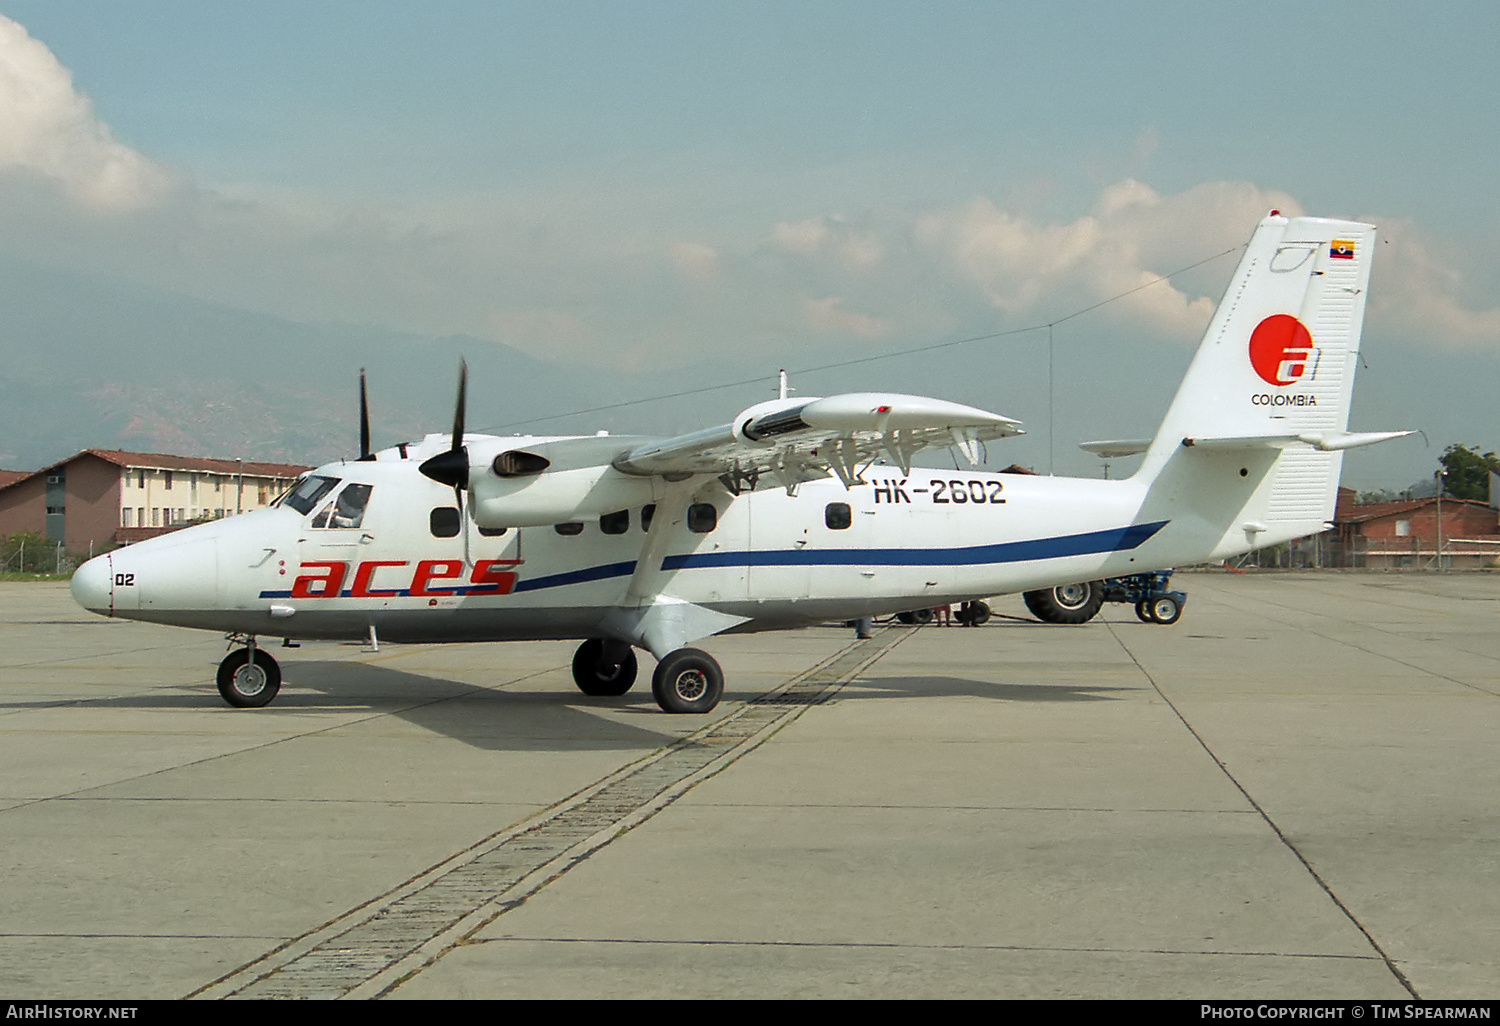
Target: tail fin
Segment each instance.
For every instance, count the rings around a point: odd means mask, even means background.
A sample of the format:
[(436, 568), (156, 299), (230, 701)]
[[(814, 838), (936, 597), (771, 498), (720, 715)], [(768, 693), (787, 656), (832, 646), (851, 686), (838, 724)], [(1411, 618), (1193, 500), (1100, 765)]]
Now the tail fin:
[(1347, 426), (1375, 237), (1375, 226), (1356, 222), (1281, 216), (1274, 212), (1260, 223), (1137, 475), (1150, 484), (1152, 499), (1198, 510), (1202, 528), (1224, 532), (1214, 555), (1238, 553), (1323, 530), (1333, 513), (1343, 450), (1405, 433), (1349, 434)]

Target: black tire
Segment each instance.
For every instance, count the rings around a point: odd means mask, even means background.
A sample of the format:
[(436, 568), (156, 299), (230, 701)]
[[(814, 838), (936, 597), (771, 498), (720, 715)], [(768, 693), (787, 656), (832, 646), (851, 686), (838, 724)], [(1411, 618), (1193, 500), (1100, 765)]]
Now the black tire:
[(1159, 624), (1166, 625), (1174, 624), (1181, 617), (1182, 607), (1176, 598), (1170, 595), (1162, 595), (1148, 601), (1148, 610), (1153, 621)]
[(721, 668), (711, 656), (700, 650), (688, 648), (672, 651), (659, 662), (653, 674), (652, 685), (653, 696), (663, 710), (670, 713), (708, 713), (718, 704), (723, 688), (723, 676)]
[(250, 665), (249, 648), (242, 648), (230, 653), (220, 664), (217, 674), (217, 686), (222, 697), (230, 705), (237, 708), (258, 708), (269, 704), (278, 694), (281, 681), (281, 672), (275, 659), (263, 649), (256, 647), (254, 666)]
[(1104, 590), (1102, 581), (1092, 581), (1058, 586), (1053, 588), (1023, 593), (1023, 599), (1028, 609), (1039, 619), (1048, 623), (1077, 625), (1088, 622), (1099, 612), (1104, 600)]
[(986, 602), (976, 600), (964, 603), (955, 615), (956, 619), (965, 626), (979, 626), (985, 624), (991, 619), (992, 611)]
[(600, 639), (588, 639), (579, 646), (572, 661), (572, 674), (578, 688), (586, 695), (597, 697), (616, 697), (626, 694), (634, 684), (638, 671), (637, 658), (633, 649), (627, 649), (626, 656), (622, 662), (601, 670), (600, 660), (604, 650), (604, 642)]
[(934, 615), (932, 608), (923, 609), (913, 610), (896, 614), (896, 619), (903, 624), (912, 625), (927, 625), (933, 623)]
[(1146, 623), (1153, 623), (1155, 621), (1150, 612), (1149, 603), (1145, 600), (1141, 600), (1135, 603), (1135, 611), (1139, 620)]

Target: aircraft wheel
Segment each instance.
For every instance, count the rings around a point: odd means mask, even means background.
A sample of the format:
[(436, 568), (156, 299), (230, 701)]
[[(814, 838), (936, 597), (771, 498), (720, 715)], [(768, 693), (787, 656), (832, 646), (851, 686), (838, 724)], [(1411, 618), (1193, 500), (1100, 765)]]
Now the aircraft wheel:
[(992, 611), (986, 602), (977, 600), (967, 604), (968, 610), (966, 624), (977, 627), (986, 623), (991, 619)]
[(1028, 608), (1037, 618), (1049, 623), (1077, 625), (1088, 622), (1099, 612), (1104, 600), (1104, 589), (1101, 580), (1063, 585), (1052, 588), (1023, 593), (1023, 599)]
[(1156, 623), (1166, 625), (1174, 624), (1180, 617), (1182, 610), (1181, 604), (1172, 595), (1163, 595), (1151, 600), (1148, 604), (1151, 617)]
[(710, 655), (697, 649), (683, 648), (671, 652), (659, 662), (653, 674), (652, 689), (654, 698), (663, 710), (670, 713), (707, 713), (717, 705), (723, 690), (723, 675), (720, 666)]
[(913, 610), (896, 614), (897, 620), (903, 624), (914, 625), (927, 625), (933, 622), (935, 615), (930, 607), (921, 609)]
[(637, 658), (633, 649), (627, 649), (625, 657), (620, 663), (601, 667), (601, 660), (604, 650), (604, 642), (600, 639), (588, 639), (579, 646), (572, 661), (572, 672), (576, 685), (586, 695), (597, 697), (613, 697), (626, 694), (634, 684), (638, 670)]
[(229, 705), (239, 708), (258, 708), (269, 704), (279, 692), (281, 673), (276, 660), (263, 649), (255, 648), (254, 664), (250, 660), (248, 647), (230, 653), (221, 663), (217, 673), (217, 686), (222, 697)]
[(1150, 623), (1155, 622), (1150, 610), (1150, 604), (1145, 600), (1141, 600), (1135, 603), (1135, 611), (1138, 618), (1143, 622)]

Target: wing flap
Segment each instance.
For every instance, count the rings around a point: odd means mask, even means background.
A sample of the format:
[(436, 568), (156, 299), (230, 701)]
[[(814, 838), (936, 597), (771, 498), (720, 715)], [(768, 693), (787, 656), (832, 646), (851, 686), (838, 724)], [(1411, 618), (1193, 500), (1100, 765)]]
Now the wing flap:
[(696, 474), (722, 474), (731, 492), (755, 487), (764, 474), (790, 490), (803, 481), (837, 475), (848, 486), (858, 480), (861, 467), (883, 456), (906, 470), (913, 454), (928, 448), (958, 446), (973, 463), (978, 443), (1022, 433), (1019, 421), (946, 400), (899, 394), (870, 392), (811, 399), (777, 400), (748, 408), (728, 425), (635, 446), (614, 459), (613, 467), (627, 474), (675, 477)]

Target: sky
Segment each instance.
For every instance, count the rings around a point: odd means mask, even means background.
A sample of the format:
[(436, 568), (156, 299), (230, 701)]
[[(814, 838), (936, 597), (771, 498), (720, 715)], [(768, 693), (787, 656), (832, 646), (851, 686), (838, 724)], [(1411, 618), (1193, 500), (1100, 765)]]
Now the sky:
[[(784, 366), (797, 371), (1051, 322), (1108, 301), (1066, 325), (1056, 388), (1040, 377), (1042, 334), (971, 347), (804, 378), (820, 391), (909, 385), (1035, 422), (1134, 404), (1159, 415), (1234, 265), (1233, 249), (1269, 209), (1372, 220), (1383, 230), (1365, 333), (1371, 400), (1355, 414), (1397, 417), (1355, 429), (1424, 428), (1427, 446), (1349, 458), (1359, 487), (1404, 487), (1451, 441), (1500, 450), (1500, 418), (1472, 380), (1456, 395), (1441, 380), (1500, 370), (1500, 217), (1492, 177), (1500, 161), (1500, 77), (1494, 73), (1500, 5), (1485, 2), (1304, 4), (904, 2), (516, 2), (344, 0), (207, 4), (195, 0), (0, 0), (0, 254), (46, 267), (98, 274), (288, 320), (366, 325), (423, 336), (466, 335), (547, 360), (660, 378), (662, 392)], [(1092, 457), (1023, 451), (1064, 471), (1098, 472)], [(581, 409), (638, 395), (558, 396)], [(1116, 415), (1077, 437), (1107, 437), (1130, 418)], [(1037, 404), (1041, 391), (1068, 396), (1066, 411)], [(1202, 268), (1135, 292), (1141, 284), (1204, 261)], [(1137, 384), (1162, 392), (1136, 404)]]

